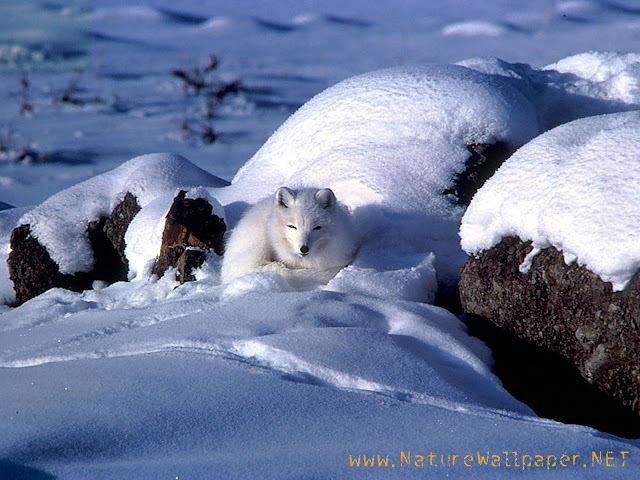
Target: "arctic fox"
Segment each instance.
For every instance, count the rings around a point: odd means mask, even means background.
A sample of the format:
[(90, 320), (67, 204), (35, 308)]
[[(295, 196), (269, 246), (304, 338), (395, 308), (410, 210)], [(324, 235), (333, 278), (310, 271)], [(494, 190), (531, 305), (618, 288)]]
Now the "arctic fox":
[(274, 195), (259, 202), (249, 209), (235, 227), (227, 241), (222, 264), (221, 279), (223, 283), (228, 283), (236, 278), (251, 272), (272, 270), (279, 272), (292, 284), (313, 280), (324, 284), (352, 260), (356, 250), (356, 242), (350, 214), (337, 200), (332, 190), (328, 188), (320, 189), (308, 188), (296, 190), (281, 186)]

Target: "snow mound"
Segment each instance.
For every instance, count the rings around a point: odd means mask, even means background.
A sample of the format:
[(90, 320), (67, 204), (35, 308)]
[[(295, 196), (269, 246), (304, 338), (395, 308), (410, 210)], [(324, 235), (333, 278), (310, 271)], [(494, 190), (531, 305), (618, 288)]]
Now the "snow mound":
[(455, 35), (468, 37), (483, 36), (495, 37), (503, 35), (508, 32), (508, 29), (497, 23), (481, 20), (476, 20), (472, 21), (469, 21), (454, 23), (444, 27), (441, 32), (443, 36), (450, 36)]
[(91, 14), (91, 21), (97, 23), (114, 22), (135, 22), (139, 24), (141, 22), (154, 24), (166, 22), (165, 16), (158, 10), (150, 7), (138, 5), (139, 6), (119, 6), (103, 7), (94, 9)]
[(517, 151), (477, 193), (463, 218), (460, 231), (463, 250), (472, 255), (496, 245), (502, 237), (515, 235), (526, 241), (531, 239), (535, 250), (552, 246), (564, 252), (567, 263), (574, 260), (613, 284), (614, 290), (623, 290), (640, 267), (640, 243), (637, 236), (640, 231), (640, 195), (637, 187), (640, 183), (640, 138), (640, 112), (628, 112), (585, 118), (556, 128), (538, 137)]
[(484, 73), (503, 77), (526, 96), (537, 110), (542, 128), (546, 130), (582, 117), (639, 109), (640, 105), (640, 55), (635, 53), (625, 54), (609, 52), (589, 52), (567, 57), (538, 71), (527, 64), (512, 64), (496, 58), (471, 58), (457, 64)]
[[(189, 285), (177, 289), (168, 298), (137, 308), (109, 301), (120, 296), (124, 283), (80, 294), (54, 289), (3, 315), (0, 366), (12, 369), (71, 361), (141, 356), (161, 352), (172, 354), (188, 351), (250, 365), (305, 383), (320, 385), (334, 389), (377, 393), (411, 403), (433, 405), (452, 410), (464, 409), (490, 413), (506, 409), (529, 417), (530, 410), (515, 400), (502, 389), (488, 367), (489, 351), (481, 342), (467, 335), (465, 326), (449, 312), (434, 306), (382, 300), (356, 294), (350, 295), (326, 291), (273, 293), (272, 288), (254, 290), (248, 295), (227, 293), (229, 286), (211, 286), (206, 291), (194, 292)], [(217, 372), (202, 373), (215, 379)]]
[[(534, 417), (531, 411), (504, 391), (488, 368), (489, 349), (467, 334), (463, 323), (447, 311), (428, 305), (325, 291), (272, 293), (272, 287), (227, 295), (228, 287), (192, 281), (139, 306), (124, 302), (132, 289), (145, 297), (165, 287), (166, 276), (159, 282), (116, 283), (98, 291), (75, 293), (55, 288), (3, 314), (0, 329), (0, 380), (5, 387), (0, 413), (8, 419), (0, 445), (0, 455), (13, 461), (33, 465), (62, 478), (183, 477), (208, 478), (212, 471), (230, 473), (230, 478), (282, 478), (283, 470), (300, 478), (347, 478), (354, 475), (348, 458), (371, 452), (394, 456), (402, 452), (470, 452), (490, 450), (502, 455), (505, 445), (516, 445), (519, 450), (563, 453), (569, 445), (584, 456), (592, 450), (630, 451), (625, 472), (637, 469), (636, 446), (583, 427), (567, 426)], [(500, 467), (492, 475), (508, 479), (514, 472)], [(486, 468), (472, 472), (469, 478), (486, 478)], [(382, 470), (374, 478), (387, 478), (389, 472)], [(424, 450), (425, 437), (430, 439), (429, 450)]]
[[(429, 252), (435, 252), (435, 266), (440, 284), (456, 284), (465, 256), (459, 249), (457, 234), (462, 208), (442, 193), (453, 184), (456, 173), (464, 170), (469, 154), (466, 145), (502, 141), (517, 147), (539, 133), (536, 111), (527, 99), (505, 79), (456, 66), (432, 66), (395, 68), (368, 73), (346, 80), (317, 95), (287, 120), (254, 156), (239, 170), (230, 187), (214, 194), (224, 205), (236, 202), (254, 203), (282, 186), (332, 188), (339, 200), (352, 211), (358, 230), (367, 246), (360, 251), (354, 263), (355, 268), (346, 273), (340, 284), (345, 284), (347, 274), (353, 283), (356, 269), (364, 274), (374, 266), (378, 272), (387, 272), (401, 298), (416, 300), (413, 277), (423, 285), (432, 284), (433, 272), (422, 263)], [(397, 271), (413, 267), (411, 275), (397, 275)], [(421, 295), (421, 300), (433, 299), (433, 291)], [(418, 263), (408, 266), (406, 258), (413, 258)], [(397, 285), (399, 278), (406, 282), (406, 288)], [(380, 256), (390, 261), (381, 266)], [(387, 251), (396, 251), (396, 256), (386, 255)], [(371, 292), (379, 288), (371, 285)]]
[[(158, 227), (166, 214), (176, 193), (180, 188), (189, 189), (196, 186), (217, 187), (225, 186), (226, 182), (201, 169), (182, 157), (172, 154), (150, 154), (137, 157), (108, 172), (85, 181), (60, 192), (21, 217), (19, 224), (30, 224), (32, 233), (48, 251), (52, 259), (59, 265), (61, 273), (71, 273), (90, 271), (94, 263), (93, 254), (86, 230), (88, 223), (98, 220), (102, 216), (108, 216), (115, 206), (123, 199), (127, 191), (135, 195), (144, 215), (145, 223), (141, 220), (132, 223), (135, 231), (127, 232), (128, 237), (134, 236), (144, 243), (136, 258), (132, 258), (134, 266), (147, 262), (140, 259), (140, 254), (147, 259), (155, 257), (159, 251), (162, 231), (162, 226)], [(223, 217), (222, 208), (217, 204), (213, 213)]]
[(640, 105), (640, 54), (634, 53), (622, 54), (607, 52), (588, 52), (565, 58), (554, 64), (547, 66), (544, 70), (554, 70), (564, 74), (571, 74), (577, 77), (575, 83), (572, 88), (567, 89), (570, 93), (599, 90), (603, 92), (598, 96), (626, 104)]
[(284, 184), (299, 186), (330, 186), (336, 191), (349, 190), (351, 184), (363, 185), (357, 197), (352, 199), (353, 206), (382, 202), (393, 206), (395, 211), (415, 211), (420, 207), (452, 209), (442, 197), (442, 191), (450, 185), (453, 174), (464, 169), (464, 162), (468, 156), (465, 146), (474, 143), (488, 143), (500, 140), (519, 146), (539, 133), (535, 110), (523, 95), (503, 79), (451, 65), (431, 65), (420, 67), (402, 67), (377, 71), (350, 78), (318, 94), (290, 117), (253, 157), (239, 171), (232, 183), (243, 188), (253, 201)]

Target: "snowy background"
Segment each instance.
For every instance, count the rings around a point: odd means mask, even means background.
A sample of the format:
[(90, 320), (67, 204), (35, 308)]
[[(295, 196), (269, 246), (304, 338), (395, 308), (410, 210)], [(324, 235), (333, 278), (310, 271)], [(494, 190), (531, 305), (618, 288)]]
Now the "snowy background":
[[(166, 2), (78, 1), (70, 2), (28, 2), (2, 6), (0, 44), (0, 143), (7, 147), (0, 160), (0, 201), (17, 207), (0, 213), (0, 247), (7, 252), (9, 231), (24, 217), (67, 271), (81, 270), (90, 260), (83, 242), (69, 243), (68, 231), (116, 203), (127, 188), (145, 192), (139, 221), (128, 234), (134, 281), (80, 294), (54, 289), (16, 308), (0, 304), (0, 478), (359, 478), (420, 477), (432, 469), (452, 478), (507, 478), (527, 464), (503, 454), (556, 455), (557, 465), (525, 466), (523, 475), (540, 478), (628, 478), (640, 473), (640, 445), (586, 428), (541, 419), (506, 393), (491, 371), (490, 351), (467, 334), (463, 321), (431, 304), (437, 285), (452, 285), (464, 258), (457, 231), (464, 211), (440, 195), (467, 158), (466, 144), (502, 140), (517, 148), (555, 126), (586, 116), (614, 114), (573, 130), (577, 142), (586, 142), (596, 128), (623, 128), (627, 149), (637, 149), (635, 114), (615, 114), (640, 108), (640, 57), (635, 54), (582, 52), (640, 52), (640, 10), (632, 0), (521, 2), (324, 2), (302, 1)], [(243, 209), (282, 184), (331, 186), (352, 212), (364, 239), (357, 259), (325, 287), (295, 292), (275, 274), (256, 274), (220, 286), (218, 259), (211, 258), (193, 283), (177, 287), (168, 277), (157, 281), (144, 272), (157, 251), (157, 231), (176, 188), (203, 185), (220, 202), (232, 227)], [(213, 121), (203, 117), (204, 99), (188, 90), (169, 72), (204, 67), (213, 53), (221, 59), (214, 75), (225, 81), (240, 79), (243, 87), (216, 107)], [(462, 456), (502, 454), (500, 467), (460, 465)], [(363, 455), (388, 457), (390, 467), (351, 467), (349, 461)], [(0, 302), (11, 302), (11, 287), (3, 261), (0, 267)], [(425, 456), (426, 466), (400, 465), (400, 451)], [(592, 452), (614, 452), (614, 468), (592, 463)], [(537, 152), (533, 142), (514, 157), (526, 165)], [(220, 137), (208, 145), (198, 133), (211, 124)], [(581, 455), (575, 466), (560, 466), (561, 455)], [(174, 152), (188, 159), (165, 155), (128, 159), (153, 152)], [(357, 77), (327, 88), (350, 77), (389, 66), (397, 68)], [(480, 208), (476, 223), (485, 226), (487, 217)], [(627, 272), (637, 256), (621, 261)], [(23, 151), (32, 161), (13, 161)], [(324, 90), (281, 127), (297, 109)], [(553, 146), (571, 153), (571, 143)], [(428, 465), (431, 451), (440, 467)], [(453, 466), (446, 456), (462, 455)], [(213, 176), (234, 182), (228, 188)]]

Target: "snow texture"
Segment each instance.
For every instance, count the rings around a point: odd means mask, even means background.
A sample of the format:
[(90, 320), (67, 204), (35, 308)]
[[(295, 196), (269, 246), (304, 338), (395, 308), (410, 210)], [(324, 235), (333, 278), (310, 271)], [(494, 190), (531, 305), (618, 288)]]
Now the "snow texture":
[(512, 64), (496, 58), (474, 58), (458, 62), (459, 65), (489, 74), (503, 77), (522, 93), (535, 107), (543, 131), (579, 118), (640, 108), (640, 54), (623, 54), (608, 52), (586, 52), (578, 55), (571, 56), (538, 70), (527, 64)]
[(464, 147), (469, 144), (505, 141), (513, 145), (521, 145), (539, 133), (535, 110), (524, 96), (503, 79), (455, 66), (400, 67), (368, 73), (344, 81), (326, 90), (308, 102), (285, 123), (238, 173), (231, 183), (243, 186), (247, 193), (273, 191), (284, 183), (295, 187), (328, 185), (351, 208), (380, 203), (391, 206), (397, 212), (414, 212), (424, 208), (449, 212), (453, 210), (442, 196), (442, 190), (450, 185), (452, 174), (463, 170), (468, 153)]
[[(13, 462), (2, 466), (24, 465), (65, 478), (143, 478), (283, 478), (339, 478), (364, 474), (350, 467), (349, 457), (380, 454), (398, 462), (400, 451), (427, 456), (431, 451), (445, 455), (491, 451), (501, 456), (506, 444), (522, 453), (549, 454), (576, 453), (589, 462), (591, 450), (628, 451), (626, 466), (606, 472), (614, 479), (639, 468), (637, 446), (582, 427), (566, 426), (536, 417), (504, 391), (488, 368), (489, 351), (482, 343), (466, 334), (464, 325), (449, 312), (429, 305), (327, 291), (289, 292), (276, 286), (278, 275), (258, 274), (243, 277), (245, 291), (203, 280), (174, 288), (167, 275), (159, 282), (120, 283), (82, 294), (55, 289), (3, 314), (0, 338), (0, 380), (5, 387), (0, 413), (5, 420), (0, 456)], [(512, 468), (464, 468), (459, 464), (446, 471), (472, 478), (512, 478)], [(564, 478), (587, 478), (581, 468), (562, 471)], [(405, 466), (400, 475), (415, 478), (415, 466)], [(389, 472), (382, 468), (367, 475), (387, 479)], [(545, 469), (535, 469), (539, 475), (551, 473)]]
[(597, 274), (605, 281), (613, 283), (614, 290), (623, 290), (640, 267), (640, 195), (637, 188), (640, 183), (640, 137), (640, 112), (627, 112), (580, 119), (547, 132), (524, 146), (510, 158), (476, 195), (463, 218), (460, 231), (462, 248), (472, 255), (496, 245), (503, 236), (516, 236), (533, 242), (534, 251), (552, 246), (563, 252), (568, 262), (575, 261)]

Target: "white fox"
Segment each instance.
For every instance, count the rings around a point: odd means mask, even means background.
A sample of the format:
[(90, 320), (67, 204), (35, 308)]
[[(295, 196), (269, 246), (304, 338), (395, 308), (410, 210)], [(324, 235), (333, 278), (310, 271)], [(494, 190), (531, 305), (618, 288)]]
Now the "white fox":
[(222, 263), (221, 280), (226, 283), (251, 272), (272, 270), (282, 274), (292, 285), (312, 279), (324, 284), (342, 268), (350, 263), (356, 251), (356, 242), (351, 216), (343, 206), (338, 203), (332, 190), (328, 188), (320, 189), (308, 188), (296, 190), (281, 186), (274, 195), (259, 202), (249, 209), (235, 227), (228, 238)]

